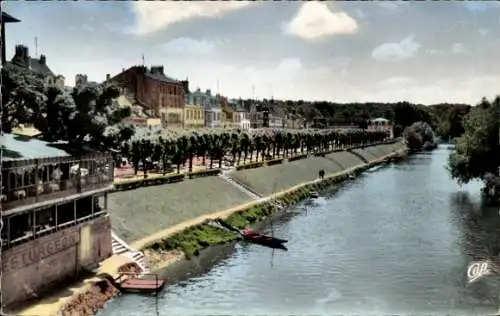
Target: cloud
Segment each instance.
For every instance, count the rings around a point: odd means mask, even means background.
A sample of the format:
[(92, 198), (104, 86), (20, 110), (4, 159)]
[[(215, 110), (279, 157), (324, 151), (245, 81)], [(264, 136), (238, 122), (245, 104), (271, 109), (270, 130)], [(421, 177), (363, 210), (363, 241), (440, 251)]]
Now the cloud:
[(407, 87), (416, 83), (416, 80), (410, 77), (402, 76), (404, 77), (391, 77), (383, 80), (379, 82), (379, 86), (383, 89), (388, 88), (386, 89), (399, 88), (403, 88)]
[(181, 37), (172, 40), (163, 45), (164, 50), (170, 53), (189, 54), (195, 54), (204, 55), (212, 53), (215, 49), (216, 45), (216, 42), (203, 39), (198, 40), (193, 38)]
[(396, 86), (389, 89), (380, 85), (362, 90), (358, 88), (345, 88), (345, 93), (349, 95), (352, 99), (361, 102), (365, 101), (382, 100), (386, 102), (397, 102), (403, 100), (416, 103), (431, 104), (443, 102), (460, 103), (467, 102), (471, 104), (475, 104), (480, 101), (482, 96), (493, 97), (492, 91), (497, 91), (498, 84), (500, 76), (485, 75), (471, 78), (466, 76), (453, 78), (437, 79), (421, 84), (417, 84), (414, 80), (412, 84), (403, 84), (406, 79), (402, 76), (400, 80), (392, 78), (387, 79), (387, 81), (401, 82), (401, 86)]
[(462, 54), (466, 52), (464, 45), (461, 43), (453, 43), (451, 49), (452, 53), (455, 54)]
[(377, 60), (389, 62), (400, 61), (412, 57), (417, 53), (421, 46), (421, 45), (413, 40), (413, 36), (410, 36), (398, 42), (385, 43), (375, 48), (372, 52), (371, 57)]
[(394, 10), (398, 9), (407, 3), (395, 1), (378, 1), (377, 4), (379, 6), (382, 8), (390, 10)]
[(132, 10), (136, 18), (136, 24), (130, 32), (135, 34), (142, 35), (152, 33), (164, 29), (173, 24), (197, 18), (218, 18), (237, 10), (247, 7), (253, 3), (245, 1), (217, 2), (202, 2), (194, 1), (190, 2), (172, 1), (160, 2), (140, 1), (132, 3)]
[(489, 34), (489, 30), (485, 29), (479, 29), (479, 31), (478, 31), (482, 37), (485, 37)]
[(430, 49), (425, 52), (431, 55), (444, 55), (445, 53), (444, 51), (435, 49)]
[(296, 15), (284, 27), (285, 33), (297, 36), (307, 40), (312, 40), (339, 34), (352, 34), (357, 32), (358, 28), (357, 21), (344, 12), (331, 12), (325, 3), (321, 2), (305, 2), (298, 11)]

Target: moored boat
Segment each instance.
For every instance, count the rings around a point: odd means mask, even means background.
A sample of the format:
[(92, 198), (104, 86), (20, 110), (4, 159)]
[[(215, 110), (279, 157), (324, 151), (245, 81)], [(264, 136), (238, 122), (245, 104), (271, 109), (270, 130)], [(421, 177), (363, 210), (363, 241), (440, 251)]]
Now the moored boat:
[(253, 243), (277, 249), (288, 250), (283, 244), (288, 242), (288, 240), (278, 238), (258, 233), (253, 231), (249, 229), (245, 229), (242, 233), (242, 234), (244, 240), (249, 241)]
[(142, 294), (159, 292), (163, 288), (167, 281), (162, 279), (155, 280), (151, 280), (139, 279), (133, 278), (135, 279), (128, 279), (123, 281), (119, 283), (119, 288), (120, 292), (125, 293), (144, 293)]
[(288, 240), (278, 238), (258, 233), (254, 231), (249, 228), (247, 228), (241, 231), (219, 218), (215, 220), (218, 224), (227, 229), (233, 231), (237, 232), (245, 241), (264, 246), (277, 249), (288, 250), (283, 244), (288, 242)]

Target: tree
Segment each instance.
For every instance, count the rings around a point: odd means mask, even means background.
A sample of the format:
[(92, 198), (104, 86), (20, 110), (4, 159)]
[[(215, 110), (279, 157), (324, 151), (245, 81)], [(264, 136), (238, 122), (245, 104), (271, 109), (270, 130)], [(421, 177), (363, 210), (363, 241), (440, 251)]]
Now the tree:
[(496, 99), (491, 102), (483, 98), (479, 105), (471, 109), (464, 119), (464, 134), (456, 139), (456, 143), (455, 152), (450, 154), (448, 161), (448, 168), (452, 177), (460, 183), (467, 183), (473, 179), (480, 179), (484, 181), (493, 175), (497, 175), (500, 162), (499, 127), (500, 101), (500, 97), (496, 97)]
[(2, 82), (1, 88), (2, 96), (2, 104), (3, 108), (1, 120), (2, 126), (2, 131), (10, 133), (13, 128), (21, 124), (32, 123), (37, 115), (41, 113), (46, 113), (45, 105), (46, 97), (44, 90), (42, 78), (30, 71), (11, 64), (7, 64), (1, 68)]
[(411, 150), (432, 149), (436, 148), (435, 136), (432, 128), (429, 124), (425, 122), (420, 121), (414, 123), (410, 126), (405, 129), (404, 134), (408, 144), (408, 146)]
[(108, 85), (88, 85), (81, 88), (74, 88), (71, 93), (56, 87), (44, 87), (43, 80), (38, 74), (27, 69), (8, 63), (2, 70), (2, 101), (4, 106), (2, 116), (2, 131), (11, 132), (13, 128), (21, 124), (33, 124), (35, 128), (41, 131), (43, 139), (50, 142), (59, 141), (67, 141), (73, 149), (80, 150), (86, 145), (98, 150), (120, 149), (125, 141), (129, 140), (135, 131), (131, 127), (118, 125), (124, 118), (130, 115), (130, 108), (120, 108), (113, 102), (119, 95), (119, 91), (116, 87)]

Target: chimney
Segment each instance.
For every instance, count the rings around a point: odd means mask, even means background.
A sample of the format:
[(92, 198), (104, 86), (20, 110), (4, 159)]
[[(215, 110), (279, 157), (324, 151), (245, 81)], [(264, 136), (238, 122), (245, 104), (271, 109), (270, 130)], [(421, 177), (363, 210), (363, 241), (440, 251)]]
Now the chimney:
[(164, 75), (164, 66), (158, 66), (158, 72), (163, 75)]
[(46, 56), (42, 54), (43, 55), (40, 55), (39, 63), (42, 65), (46, 65)]
[(16, 45), (15, 48), (15, 54), (12, 60), (13, 63), (19, 66), (24, 68), (28, 68), (30, 67), (29, 56), (28, 48), (26, 46), (22, 45)]
[(210, 96), (211, 96), (211, 90), (209, 89), (207, 89), (206, 92), (207, 95)]
[(110, 80), (111, 76), (110, 78), (110, 74), (106, 74), (106, 81)]
[(188, 94), (186, 93), (190, 93), (189, 86), (189, 82), (186, 78), (186, 80), (182, 81), (181, 82), (182, 85), (185, 93)]

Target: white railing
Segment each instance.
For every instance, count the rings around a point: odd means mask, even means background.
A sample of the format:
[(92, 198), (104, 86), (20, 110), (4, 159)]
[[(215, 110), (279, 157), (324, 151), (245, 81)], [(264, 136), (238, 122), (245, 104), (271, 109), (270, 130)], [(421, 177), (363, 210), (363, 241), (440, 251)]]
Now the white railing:
[(121, 253), (130, 259), (138, 265), (141, 269), (141, 276), (145, 274), (150, 272), (149, 265), (145, 256), (143, 252), (134, 250), (134, 249), (129, 246), (126, 242), (116, 235), (116, 233), (112, 231), (111, 233), (112, 239), (112, 241), (114, 241), (121, 245), (121, 246), (127, 250), (125, 253)]

